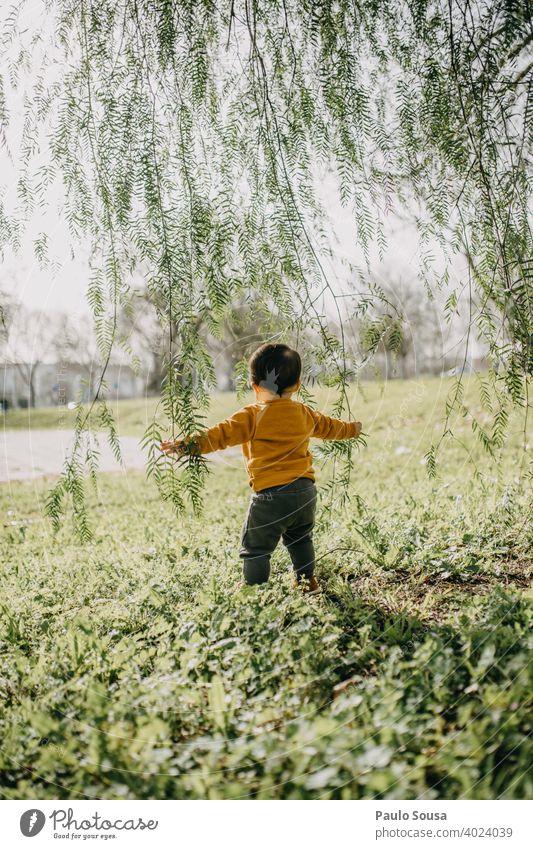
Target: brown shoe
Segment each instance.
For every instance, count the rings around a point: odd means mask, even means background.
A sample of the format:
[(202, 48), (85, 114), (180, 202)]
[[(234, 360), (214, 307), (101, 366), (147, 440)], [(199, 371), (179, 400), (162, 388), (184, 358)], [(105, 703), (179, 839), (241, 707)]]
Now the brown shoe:
[(321, 592), (321, 588), (317, 581), (316, 576), (312, 576), (308, 579), (302, 578), (299, 582), (295, 577), (294, 582), (294, 586), (300, 588), (304, 594), (315, 594)]

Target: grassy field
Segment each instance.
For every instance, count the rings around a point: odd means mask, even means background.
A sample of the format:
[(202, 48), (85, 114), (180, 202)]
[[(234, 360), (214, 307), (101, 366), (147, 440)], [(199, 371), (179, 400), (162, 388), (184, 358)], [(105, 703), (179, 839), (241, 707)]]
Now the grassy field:
[[(498, 464), (483, 451), (467, 417), (451, 421), (457, 440), (445, 443), (436, 481), (427, 477), (423, 455), (442, 430), (447, 380), (369, 384), (353, 391), (353, 414), (363, 421), (369, 447), (358, 452), (349, 505), (328, 512), (324, 489), (315, 534), (323, 596), (305, 597), (291, 589), (288, 554), (281, 548), (276, 552), (269, 586), (240, 589), (239, 535), (250, 492), (240, 460), (214, 465), (206, 490), (204, 516), (175, 518), (142, 473), (102, 475), (90, 509), (97, 532), (91, 545), (77, 545), (67, 524), (55, 538), (42, 512), (49, 481), (18, 482), (0, 486), (3, 535), (0, 598), (0, 795), (9, 798), (497, 798), (532, 798), (531, 548), (530, 483), (525, 475), (523, 422), (517, 417), (508, 424), (509, 437)], [(155, 402), (122, 402), (116, 410), (121, 434), (141, 434)], [(68, 427), (67, 413), (45, 410), (8, 413), (6, 427), (48, 427)], [(236, 408), (234, 396), (215, 397), (210, 422)], [(328, 480), (328, 467), (318, 469), (321, 484)], [(331, 400), (322, 393), (319, 404), (326, 410)], [(476, 387), (467, 387), (475, 408)]]

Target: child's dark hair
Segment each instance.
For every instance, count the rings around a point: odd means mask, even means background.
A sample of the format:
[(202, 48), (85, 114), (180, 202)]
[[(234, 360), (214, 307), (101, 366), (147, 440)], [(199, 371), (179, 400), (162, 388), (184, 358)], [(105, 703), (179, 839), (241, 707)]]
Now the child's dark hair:
[(301, 373), (301, 359), (299, 353), (284, 344), (275, 344), (267, 343), (258, 348), (251, 356), (249, 362), (249, 367), (251, 382), (281, 396), (284, 390), (293, 386), (299, 381)]

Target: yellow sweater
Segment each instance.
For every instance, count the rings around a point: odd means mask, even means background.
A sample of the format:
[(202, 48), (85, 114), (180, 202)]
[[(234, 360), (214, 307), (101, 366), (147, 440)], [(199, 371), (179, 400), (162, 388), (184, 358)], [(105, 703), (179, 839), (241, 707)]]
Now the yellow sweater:
[(247, 405), (194, 439), (190, 446), (199, 453), (205, 454), (231, 446), (241, 445), (250, 481), (250, 486), (256, 491), (290, 482), (300, 477), (315, 479), (309, 447), (310, 437), (334, 440), (354, 438), (361, 432), (361, 422), (346, 422), (331, 418), (313, 410), (304, 404), (288, 398), (280, 397)]

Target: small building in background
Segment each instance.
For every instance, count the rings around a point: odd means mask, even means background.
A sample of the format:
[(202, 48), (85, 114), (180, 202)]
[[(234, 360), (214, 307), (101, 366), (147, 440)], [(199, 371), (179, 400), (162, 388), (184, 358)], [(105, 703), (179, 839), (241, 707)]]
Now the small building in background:
[[(10, 363), (0, 365), (0, 409), (57, 406), (61, 406), (74, 402), (86, 402), (94, 397), (100, 380), (100, 367), (90, 367), (73, 363)], [(144, 380), (134, 372), (130, 366), (110, 364), (106, 370), (105, 381), (106, 388), (98, 394), (110, 400), (142, 397), (144, 388)]]

